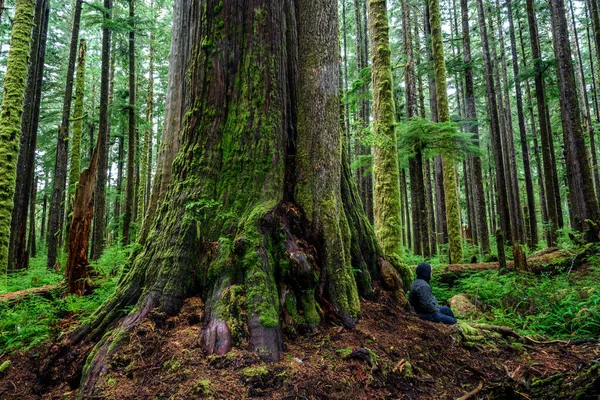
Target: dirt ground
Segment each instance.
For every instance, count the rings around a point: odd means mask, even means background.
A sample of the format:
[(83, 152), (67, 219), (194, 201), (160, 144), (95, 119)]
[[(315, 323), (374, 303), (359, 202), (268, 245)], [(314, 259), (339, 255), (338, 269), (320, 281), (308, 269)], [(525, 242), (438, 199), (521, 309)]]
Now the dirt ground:
[[(135, 330), (129, 341), (113, 359), (95, 399), (237, 399), (254, 398), (277, 399), (452, 399), (460, 398), (483, 399), (600, 399), (600, 344), (590, 342), (568, 343), (563, 342), (533, 343), (504, 337), (487, 344), (465, 345), (454, 327), (426, 322), (396, 306), (385, 292), (373, 302), (364, 301), (361, 321), (354, 330), (346, 330), (331, 320), (315, 331), (299, 335), (289, 332), (285, 334), (285, 353), (280, 363), (264, 364), (255, 354), (239, 349), (224, 356), (205, 356), (198, 342), (204, 306), (199, 298), (190, 298), (178, 316), (167, 319), (151, 317)], [(11, 365), (6, 372), (0, 374), (0, 399), (75, 399), (84, 356), (90, 347), (73, 348), (52, 358), (53, 353), (61, 352), (57, 344), (47, 343), (29, 352), (0, 357), (0, 364), (10, 358)]]

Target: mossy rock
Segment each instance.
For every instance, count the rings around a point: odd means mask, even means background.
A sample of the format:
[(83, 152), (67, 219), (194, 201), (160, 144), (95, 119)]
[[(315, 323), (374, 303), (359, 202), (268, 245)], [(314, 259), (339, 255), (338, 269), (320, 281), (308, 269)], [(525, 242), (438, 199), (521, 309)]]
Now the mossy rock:
[(461, 317), (472, 316), (478, 312), (477, 307), (473, 303), (468, 295), (464, 294), (458, 294), (449, 299), (449, 304), (454, 313), (457, 317)]

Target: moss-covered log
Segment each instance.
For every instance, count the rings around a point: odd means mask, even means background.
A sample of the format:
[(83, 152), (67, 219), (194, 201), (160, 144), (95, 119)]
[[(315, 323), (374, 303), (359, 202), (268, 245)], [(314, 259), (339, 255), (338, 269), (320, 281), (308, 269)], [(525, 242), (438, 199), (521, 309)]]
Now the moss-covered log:
[[(337, 13), (334, 1), (255, 0), (235, 1), (177, 0), (174, 14), (190, 13), (189, 54), (178, 53), (180, 57), (189, 57), (188, 82), (174, 83), (185, 89), (188, 105), (181, 133), (169, 136), (180, 141), (180, 149), (173, 164), (172, 181), (157, 208), (144, 245), (122, 277), (115, 292), (95, 314), (91, 322), (72, 341), (100, 339), (90, 355), (83, 373), (81, 395), (90, 397), (103, 378), (106, 364), (131, 330), (152, 312), (156, 318), (177, 313), (187, 295), (200, 294), (206, 302), (204, 328), (199, 339), (208, 354), (224, 354), (234, 346), (248, 347), (266, 360), (279, 360), (282, 349), (282, 329), (310, 330), (326, 318), (338, 318), (350, 328), (358, 321), (360, 311), (359, 292), (370, 294), (372, 279), (382, 278), (386, 286), (401, 294), (402, 280), (384, 258), (359, 202), (358, 191), (352, 181), (339, 124)], [(189, 32), (185, 24), (174, 25), (174, 42)]]
[(27, 77), (34, 11), (34, 0), (17, 0), (14, 14), (11, 39), (4, 80), (3, 99), (0, 114), (0, 177), (0, 238), (0, 274), (5, 273), (7, 268), (11, 220), (16, 177), (16, 167), (19, 148), (19, 141), (21, 133), (21, 120)]

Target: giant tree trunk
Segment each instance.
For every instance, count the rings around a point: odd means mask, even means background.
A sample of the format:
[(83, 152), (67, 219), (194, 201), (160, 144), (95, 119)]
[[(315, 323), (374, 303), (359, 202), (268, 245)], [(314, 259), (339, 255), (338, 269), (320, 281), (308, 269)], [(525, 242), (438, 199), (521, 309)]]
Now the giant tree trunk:
[[(91, 323), (82, 332), (92, 339), (102, 338), (90, 355), (82, 377), (81, 396), (90, 397), (104, 378), (106, 364), (130, 331), (153, 310), (169, 315), (176, 313), (187, 296), (200, 294), (206, 300), (205, 325), (200, 340), (208, 353), (224, 354), (234, 345), (246, 345), (268, 361), (280, 359), (282, 322), (292, 327), (317, 325), (321, 318), (337, 315), (346, 326), (354, 326), (360, 312), (357, 285), (350, 266), (375, 278), (383, 271), (399, 289), (403, 284), (381, 255), (362, 209), (357, 205), (358, 193), (350, 181), (349, 164), (343, 157), (339, 118), (337, 12), (335, 0), (275, 0), (194, 0), (186, 4), (177, 0), (176, 10), (190, 6), (189, 54), (174, 55), (195, 61), (189, 65), (189, 82), (185, 94), (188, 107), (180, 135), (169, 134), (175, 141), (178, 136), (182, 143), (173, 167), (172, 181), (157, 208), (145, 243), (113, 294), (95, 314)], [(182, 40), (182, 34), (183, 25), (174, 25), (173, 41)], [(355, 256), (362, 257), (364, 265), (356, 264)]]
[(93, 230), (91, 257), (94, 260), (98, 259), (102, 254), (105, 244), (105, 234), (106, 226), (105, 222), (106, 212), (106, 192), (108, 161), (109, 129), (110, 119), (108, 106), (109, 102), (110, 69), (111, 51), (111, 31), (109, 25), (112, 13), (112, 0), (104, 0), (104, 8), (102, 36), (101, 77), (99, 120), (99, 126), (98, 135), (103, 137), (98, 139), (99, 144), (98, 153), (98, 167), (95, 188), (94, 212), (95, 218)]
[(561, 116), (563, 131), (567, 177), (569, 188), (569, 196), (574, 218), (574, 228), (580, 231), (588, 231), (587, 240), (599, 241), (597, 229), (591, 230), (587, 220), (596, 225), (600, 216), (600, 210), (595, 194), (592, 174), (582, 128), (580, 108), (577, 93), (565, 9), (564, 0), (550, 0), (551, 10), (553, 38), (555, 54), (557, 61), (557, 72), (560, 91)]
[[(463, 59), (465, 66), (464, 70), (465, 88), (465, 101), (466, 117), (469, 122), (466, 127), (467, 131), (473, 133), (473, 137), (479, 147), (479, 134), (473, 77), (473, 73), (471, 53), (470, 29), (467, 0), (461, 0), (461, 10), (463, 45)], [(472, 195), (474, 206), (474, 216), (476, 220), (478, 240), (481, 249), (484, 254), (490, 253), (490, 247), (489, 230), (486, 215), (486, 205), (483, 182), (482, 162), (481, 157), (475, 156), (470, 158), (471, 172), (473, 179)]]
[(33, 43), (30, 50), (30, 61), (25, 98), (23, 116), (21, 120), (21, 133), (19, 153), (17, 164), (17, 177), (14, 198), (14, 207), (11, 218), (8, 271), (24, 269), (28, 267), (30, 254), (27, 250), (27, 216), (29, 212), (29, 204), (34, 188), (35, 153), (37, 141), (37, 135), (39, 120), (47, 36), (49, 16), (49, 6), (46, 0), (37, 0), (36, 5), (36, 11), (33, 30)]
[(9, 242), (12, 210), (14, 205), (13, 198), (15, 190), (17, 160), (19, 151), (19, 143), (21, 132), (21, 118), (23, 111), (23, 103), (25, 94), (32, 29), (32, 25), (34, 17), (34, 0), (17, 0), (13, 22), (11, 40), (4, 78), (4, 89), (2, 105), (0, 112), (0, 246), (0, 275), (7, 272), (9, 253)]
[(74, 14), (72, 27), (67, 70), (65, 92), (63, 103), (62, 118), (58, 133), (56, 159), (54, 174), (53, 188), (48, 227), (48, 249), (47, 268), (51, 269), (55, 267), (59, 247), (60, 227), (64, 214), (65, 189), (67, 180), (68, 146), (74, 76), (79, 38), (80, 24), (83, 0), (75, 0)]
[[(462, 242), (456, 178), (453, 155), (451, 154), (442, 154), (442, 160), (446, 221), (448, 231), (449, 257), (451, 263), (461, 262), (462, 258)], [(429, 15), (432, 37), (432, 51), (434, 63), (436, 91), (438, 122), (442, 123), (450, 121), (450, 115), (448, 102), (446, 76), (446, 66), (444, 56), (441, 28), (440, 6), (438, 0), (429, 0)]]

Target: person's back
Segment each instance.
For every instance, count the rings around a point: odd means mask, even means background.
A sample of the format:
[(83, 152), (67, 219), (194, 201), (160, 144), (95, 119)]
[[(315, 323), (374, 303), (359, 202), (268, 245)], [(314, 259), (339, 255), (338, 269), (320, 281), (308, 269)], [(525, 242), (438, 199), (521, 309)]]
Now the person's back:
[(440, 322), (446, 324), (455, 324), (456, 320), (449, 307), (439, 307), (437, 300), (433, 294), (429, 282), (431, 278), (431, 265), (422, 262), (416, 269), (416, 278), (412, 283), (408, 298), (410, 303), (422, 319), (434, 322)]

